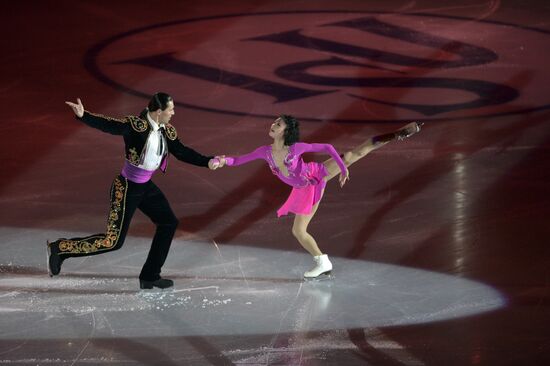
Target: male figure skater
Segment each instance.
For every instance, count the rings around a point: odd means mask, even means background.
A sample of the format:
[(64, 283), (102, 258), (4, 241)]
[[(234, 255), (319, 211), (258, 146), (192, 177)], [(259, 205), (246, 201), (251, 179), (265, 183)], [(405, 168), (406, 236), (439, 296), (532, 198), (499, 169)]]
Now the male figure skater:
[(85, 237), (68, 239), (62, 238), (47, 244), (48, 258), (48, 268), (50, 276), (59, 275), (63, 261), (68, 258), (94, 255), (120, 249), (124, 242), (133, 215), (138, 208), (156, 224), (156, 230), (148, 256), (139, 276), (140, 289), (165, 288), (173, 286), (173, 281), (160, 277), (161, 269), (165, 261), (175, 232), (179, 222), (164, 195), (151, 179), (154, 172), (159, 168), (165, 173), (168, 155), (172, 154), (179, 160), (198, 166), (208, 167), (213, 170), (220, 166), (219, 160), (213, 160), (213, 156), (205, 156), (186, 146), (180, 142), (175, 127), (168, 123), (174, 114), (174, 102), (170, 95), (160, 92), (153, 95), (146, 109), (138, 116), (128, 116), (123, 119), (117, 119), (85, 111), (81, 100), (77, 98), (77, 103), (66, 102), (73, 110), (77, 119), (92, 127), (111, 134), (123, 136), (125, 144), (125, 162), (121, 173), (115, 177), (111, 187), (109, 212), (106, 232)]

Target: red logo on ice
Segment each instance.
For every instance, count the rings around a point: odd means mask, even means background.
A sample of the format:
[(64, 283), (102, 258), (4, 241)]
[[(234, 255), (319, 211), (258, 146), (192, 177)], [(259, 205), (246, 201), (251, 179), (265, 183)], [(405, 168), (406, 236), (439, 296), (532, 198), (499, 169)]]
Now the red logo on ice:
[(544, 108), (550, 83), (545, 79), (544, 60), (536, 55), (548, 39), (548, 34), (542, 31), (494, 23), (429, 15), (383, 14), (339, 12), (302, 12), (234, 15), (187, 20), (157, 25), (119, 35), (97, 46), (88, 57), (89, 68), (101, 79), (126, 91), (147, 97), (157, 90), (168, 90), (183, 106), (216, 112), (243, 115), (270, 116), (282, 113), (291, 113), (307, 120), (370, 121), (428, 119), (440, 120), (503, 115)]

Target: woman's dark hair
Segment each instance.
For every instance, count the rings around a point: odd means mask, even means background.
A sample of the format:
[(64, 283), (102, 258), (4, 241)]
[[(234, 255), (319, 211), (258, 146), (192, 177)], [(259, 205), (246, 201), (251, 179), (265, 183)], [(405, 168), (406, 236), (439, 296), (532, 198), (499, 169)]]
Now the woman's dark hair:
[(159, 110), (164, 110), (168, 107), (168, 103), (174, 99), (168, 94), (161, 92), (157, 92), (159, 93), (154, 94), (148, 103), (148, 107), (141, 112), (140, 115), (141, 118), (145, 118), (148, 112), (153, 112)]
[(286, 126), (284, 133), (284, 144), (288, 146), (292, 145), (299, 141), (299, 123), (297, 119), (290, 115), (284, 115), (284, 114), (279, 117), (285, 122)]

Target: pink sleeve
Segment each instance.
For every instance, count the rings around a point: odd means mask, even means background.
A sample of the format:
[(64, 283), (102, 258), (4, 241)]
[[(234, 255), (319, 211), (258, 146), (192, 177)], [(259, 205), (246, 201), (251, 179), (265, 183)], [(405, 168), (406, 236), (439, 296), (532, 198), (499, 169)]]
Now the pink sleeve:
[(265, 152), (266, 146), (263, 146), (258, 148), (254, 151), (248, 154), (232, 157), (225, 157), (226, 163), (229, 166), (236, 166), (248, 163), (248, 162), (259, 159), (264, 159), (265, 161)]
[(294, 148), (295, 154), (301, 154), (307, 152), (323, 152), (328, 154), (332, 157), (339, 167), (342, 173), (345, 174), (346, 170), (346, 167), (342, 159), (334, 147), (330, 144), (312, 143), (314, 144), (302, 143), (296, 143)]

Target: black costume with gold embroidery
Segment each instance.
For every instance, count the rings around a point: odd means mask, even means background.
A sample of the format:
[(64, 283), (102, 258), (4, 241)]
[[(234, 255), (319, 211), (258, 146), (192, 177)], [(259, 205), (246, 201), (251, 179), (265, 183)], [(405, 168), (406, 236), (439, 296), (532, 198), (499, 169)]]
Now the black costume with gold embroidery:
[[(139, 165), (141, 155), (151, 129), (150, 125), (146, 120), (136, 116), (128, 116), (123, 119), (117, 119), (93, 113), (85, 112), (82, 118), (76, 118), (90, 126), (114, 135), (123, 135), (125, 143), (125, 155), (127, 160), (134, 165)], [(179, 160), (200, 166), (208, 166), (208, 161), (213, 157), (206, 157), (187, 147), (179, 141), (175, 127), (167, 123), (164, 133), (167, 141), (169, 153), (173, 155)]]
[[(139, 279), (147, 281), (155, 281), (159, 279), (161, 268), (164, 263), (169, 250), (172, 239), (178, 225), (178, 220), (171, 209), (167, 200), (159, 188), (150, 180), (145, 183), (135, 183), (120, 175), (114, 179), (111, 189), (110, 198), (111, 205), (108, 219), (106, 232), (81, 238), (60, 239), (50, 244), (50, 248), (59, 255), (62, 260), (67, 258), (99, 254), (121, 248), (124, 242), (132, 216), (138, 208), (154, 222), (157, 226), (149, 254), (140, 274)], [(87, 112), (78, 119), (90, 126), (111, 134), (123, 136), (125, 143), (125, 152), (126, 160), (135, 166), (139, 165), (147, 139), (152, 128), (146, 120), (135, 116), (128, 116), (123, 119), (118, 119)], [(163, 132), (167, 142), (168, 152), (180, 160), (194, 165), (207, 167), (209, 160), (213, 157), (205, 156), (182, 144), (178, 138), (176, 130), (172, 125), (167, 124)]]

